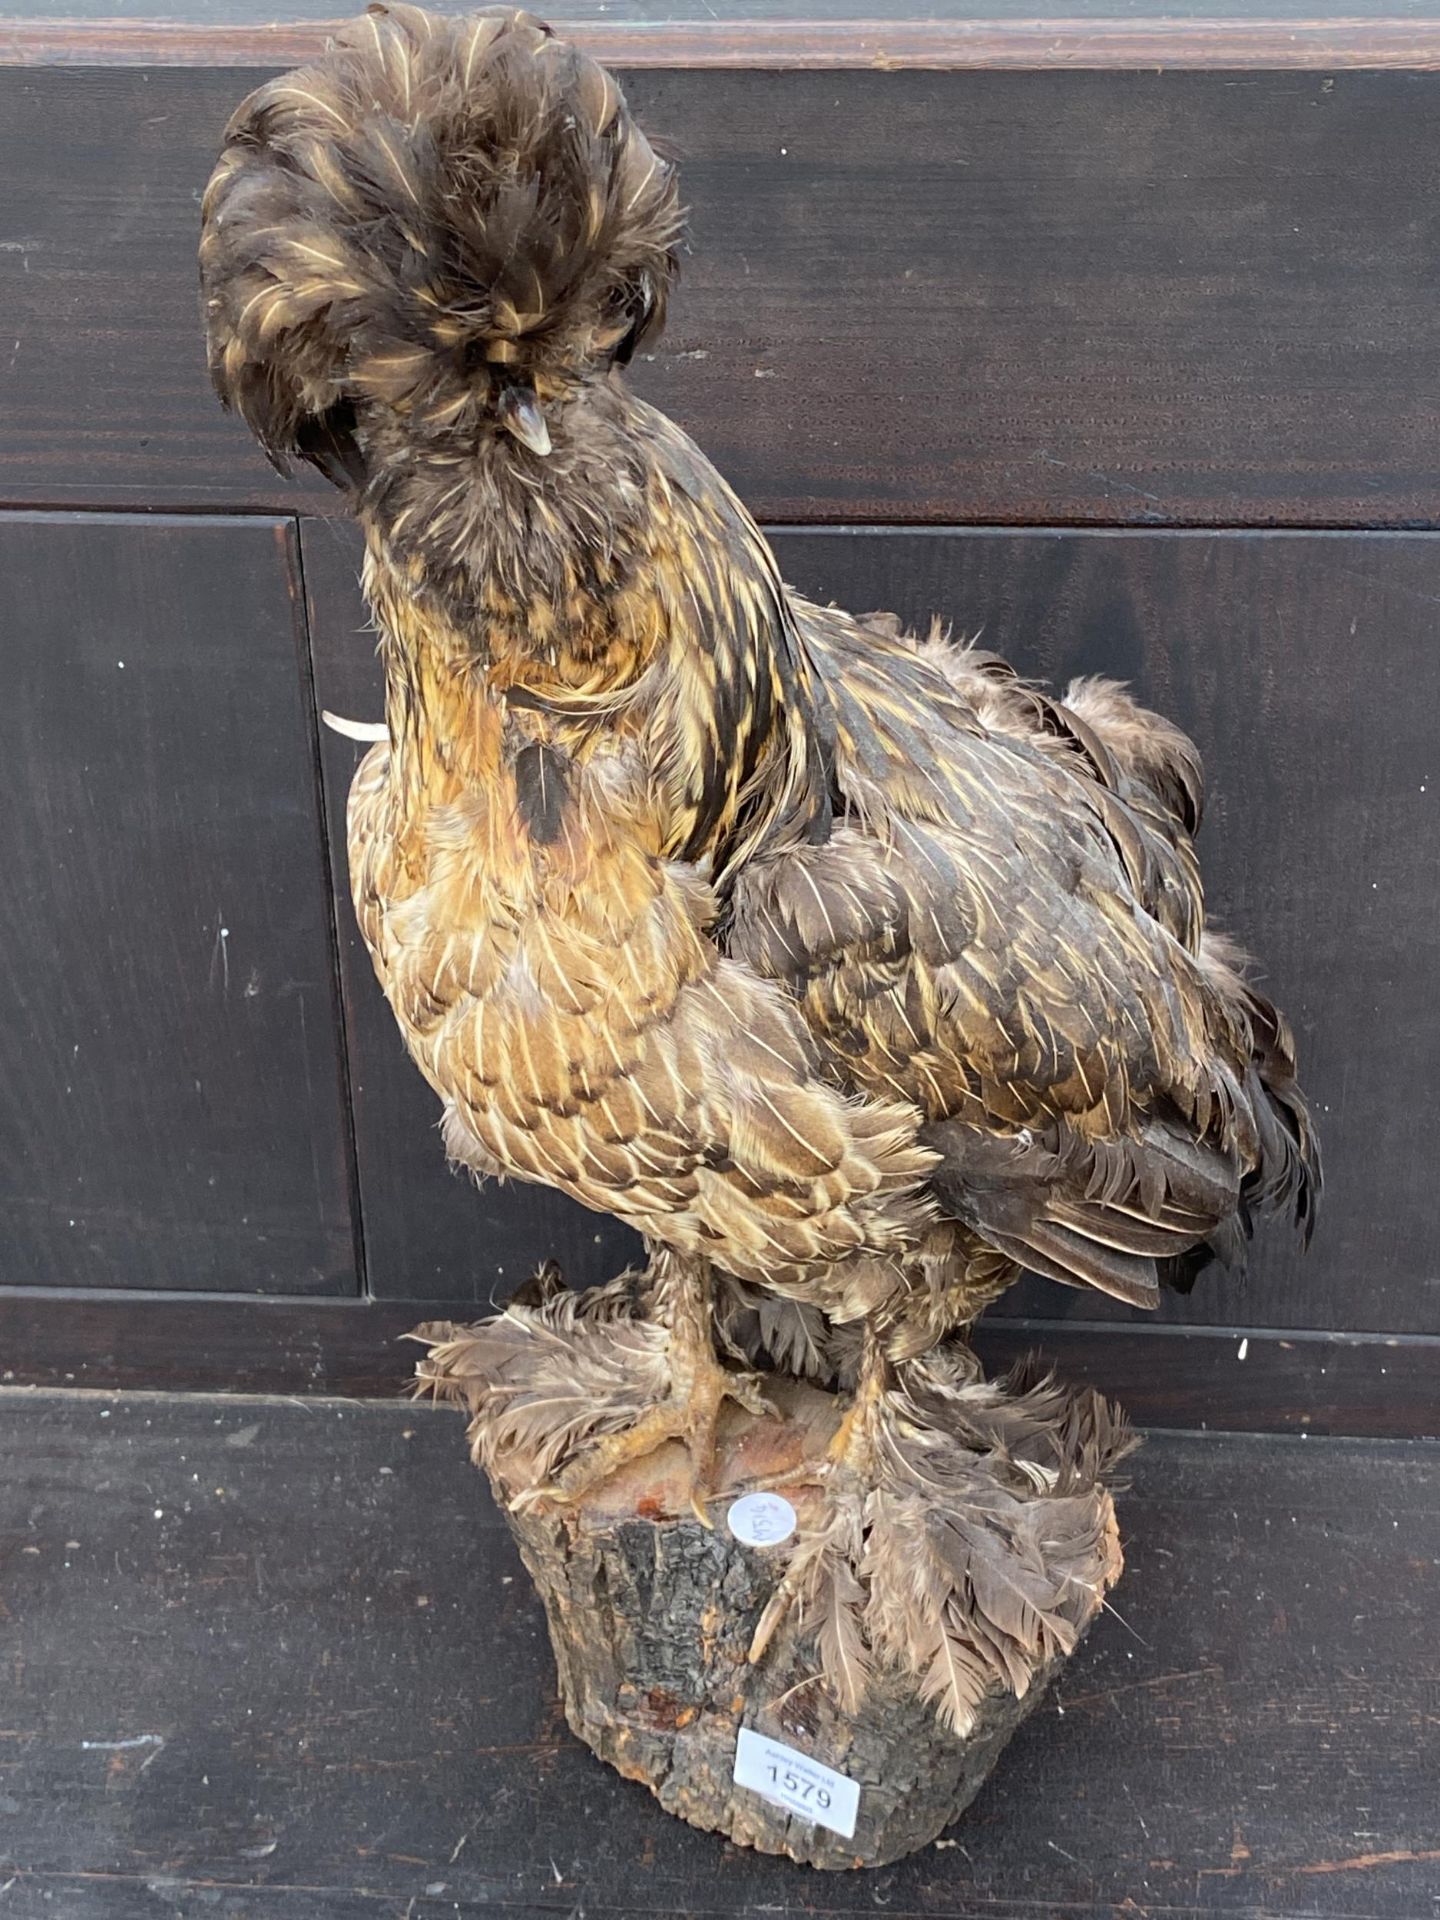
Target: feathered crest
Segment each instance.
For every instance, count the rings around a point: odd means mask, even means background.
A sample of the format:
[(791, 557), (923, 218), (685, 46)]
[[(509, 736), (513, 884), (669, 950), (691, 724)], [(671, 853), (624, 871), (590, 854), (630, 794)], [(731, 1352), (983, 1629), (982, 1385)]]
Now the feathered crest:
[(326, 469), (331, 444), (366, 407), (383, 405), (436, 428), (466, 429), (506, 371), (563, 379), (628, 356), (641, 337), (660, 325), (683, 228), (673, 173), (634, 124), (612, 77), (530, 14), (497, 8), (455, 20), (402, 5), (376, 7), (343, 29), (320, 61), (262, 85), (234, 114), (204, 200), (201, 275), (212, 380), (272, 453), (298, 451)]

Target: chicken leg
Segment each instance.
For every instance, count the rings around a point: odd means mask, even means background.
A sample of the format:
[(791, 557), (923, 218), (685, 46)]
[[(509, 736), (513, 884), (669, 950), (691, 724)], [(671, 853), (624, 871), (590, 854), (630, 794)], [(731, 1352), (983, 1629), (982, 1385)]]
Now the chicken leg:
[(624, 1430), (602, 1436), (560, 1470), (547, 1484), (520, 1496), (525, 1505), (542, 1500), (571, 1505), (622, 1468), (675, 1439), (685, 1446), (691, 1462), (690, 1506), (705, 1526), (712, 1526), (704, 1504), (713, 1491), (718, 1421), (724, 1402), (729, 1398), (756, 1415), (775, 1413), (753, 1377), (725, 1367), (716, 1354), (712, 1332), (711, 1275), (709, 1262), (659, 1249), (652, 1257), (647, 1309), (666, 1329), (669, 1341), (670, 1394)]
[[(863, 1537), (865, 1498), (879, 1474), (886, 1397), (890, 1383), (890, 1362), (881, 1336), (866, 1323), (860, 1372), (850, 1405), (839, 1424), (822, 1461), (804, 1465), (765, 1484), (774, 1488), (806, 1482), (828, 1485), (827, 1512), (811, 1531), (817, 1537), (827, 1537), (837, 1532), (836, 1522), (845, 1521), (856, 1575)], [(752, 1665), (762, 1658), (773, 1637), (814, 1577), (813, 1562), (801, 1541), (757, 1624), (747, 1654)]]

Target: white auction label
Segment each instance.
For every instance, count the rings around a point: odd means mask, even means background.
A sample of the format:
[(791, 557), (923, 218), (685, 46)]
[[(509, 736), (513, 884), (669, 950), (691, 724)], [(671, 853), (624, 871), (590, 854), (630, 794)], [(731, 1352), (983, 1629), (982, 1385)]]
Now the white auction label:
[(752, 1492), (737, 1499), (728, 1510), (727, 1523), (733, 1536), (744, 1544), (752, 1546), (768, 1546), (784, 1541), (795, 1531), (797, 1517), (794, 1507), (781, 1495), (771, 1492)]
[(854, 1836), (860, 1797), (859, 1784), (814, 1759), (745, 1727), (738, 1735), (733, 1782), (756, 1791), (759, 1795), (847, 1838)]

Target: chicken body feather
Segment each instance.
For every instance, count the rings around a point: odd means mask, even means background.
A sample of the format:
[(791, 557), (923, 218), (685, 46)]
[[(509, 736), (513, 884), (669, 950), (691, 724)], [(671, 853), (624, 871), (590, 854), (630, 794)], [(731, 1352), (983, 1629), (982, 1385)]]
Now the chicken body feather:
[(901, 1354), (970, 1319), (1023, 1265), (1145, 1305), (1212, 1246), (1232, 1257), (1256, 1201), (1287, 1200), (1308, 1218), (1317, 1167), (1285, 1026), (1208, 936), (1192, 839), (1203, 797), (1194, 747), (1107, 682), (1054, 701), (987, 656), (809, 604), (785, 588), (763, 535), (698, 447), (621, 384), (617, 366), (662, 310), (680, 227), (673, 180), (602, 71), (523, 14), (445, 21), (402, 7), (371, 12), (315, 67), (268, 84), (237, 112), (206, 201), (202, 267), (216, 381), (276, 452), (309, 457), (354, 493), (386, 668), (388, 737), (357, 773), (350, 811), (351, 874), (360, 924), (409, 1048), (443, 1101), (449, 1150), (473, 1169), (552, 1183), (664, 1244), (842, 1319), (881, 1313)]
[(1103, 1470), (1120, 1445), (1106, 1412), (1031, 1383), (997, 1399), (947, 1343), (1026, 1268), (1142, 1306), (1244, 1248), (1255, 1211), (1286, 1207), (1308, 1233), (1320, 1171), (1288, 1028), (1207, 921), (1195, 845), (1204, 784), (1193, 744), (1110, 681), (1081, 681), (1057, 700), (979, 651), (809, 602), (786, 588), (764, 535), (694, 442), (626, 389), (620, 369), (662, 320), (683, 228), (673, 171), (633, 121), (614, 79), (529, 15), (499, 9), (456, 20), (383, 5), (342, 31), (321, 61), (262, 85), (235, 113), (204, 202), (201, 271), (212, 378), (276, 460), (303, 458), (348, 492), (366, 538), (365, 587), (386, 668), (386, 734), (358, 766), (348, 806), (351, 882), (360, 928), (408, 1048), (442, 1104), (446, 1148), (474, 1173), (546, 1183), (636, 1226), (652, 1248), (644, 1301), (619, 1284), (584, 1308), (550, 1292), (480, 1337), (436, 1331), (426, 1382), (472, 1406), (481, 1458), (517, 1453), (572, 1488), (586, 1446), (612, 1461), (688, 1429), (711, 1454), (721, 1399), (761, 1404), (712, 1351), (711, 1275), (731, 1286), (714, 1317), (726, 1345), (821, 1380), (859, 1376), (825, 1523), (800, 1543), (775, 1609), (799, 1608), (842, 1699), (856, 1704), (877, 1658), (904, 1666), (957, 1729), (994, 1682), (1016, 1689), (1067, 1647), (1119, 1566)]

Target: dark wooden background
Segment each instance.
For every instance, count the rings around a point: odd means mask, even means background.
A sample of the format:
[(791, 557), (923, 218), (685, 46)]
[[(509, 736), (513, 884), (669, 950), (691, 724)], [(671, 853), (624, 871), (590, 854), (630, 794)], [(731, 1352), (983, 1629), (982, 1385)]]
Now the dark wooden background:
[[(1156, 1422), (1378, 1433), (1435, 1432), (1440, 1285), (1435, 1269), (1440, 692), (1440, 74), (1404, 72), (695, 71), (648, 65), (626, 83), (645, 121), (680, 145), (695, 245), (669, 335), (636, 378), (702, 441), (773, 529), (787, 577), (817, 597), (946, 619), (1044, 677), (1115, 673), (1194, 732), (1212, 775), (1204, 849), (1215, 917), (1257, 950), (1296, 1027), (1328, 1154), (1329, 1203), (1311, 1256), (1267, 1238), (1245, 1283), (1214, 1281), (1155, 1320), (1038, 1283), (1007, 1300), (986, 1341), (996, 1359), (1037, 1343)], [(443, 1170), (432, 1098), (405, 1061), (350, 925), (342, 840), (344, 790), (358, 750), (317, 726), (318, 707), (377, 717), (379, 680), (355, 580), (359, 546), (320, 485), (278, 479), (208, 394), (195, 307), (196, 205), (226, 116), (260, 73), (220, 66), (0, 68), (0, 625), (8, 685), (0, 710), (0, 802), (8, 910), (0, 918), (0, 1372), (10, 1379), (386, 1391), (407, 1369), (394, 1338), (418, 1317), (483, 1309), (550, 1253), (581, 1281), (612, 1271), (627, 1243), (610, 1224), (530, 1188), (478, 1191)]]

